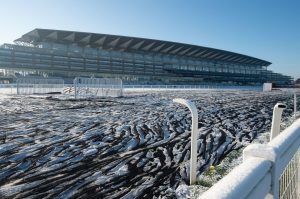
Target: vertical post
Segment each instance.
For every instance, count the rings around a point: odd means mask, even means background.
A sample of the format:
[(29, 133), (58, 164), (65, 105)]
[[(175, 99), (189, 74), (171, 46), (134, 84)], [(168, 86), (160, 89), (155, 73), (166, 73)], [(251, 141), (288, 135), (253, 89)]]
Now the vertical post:
[(189, 108), (190, 111), (192, 115), (192, 121), (191, 140), (191, 150), (190, 169), (190, 185), (195, 184), (196, 180), (197, 159), (197, 140), (198, 122), (198, 112), (196, 107), (194, 103), (188, 100), (177, 98), (178, 99), (173, 99), (173, 103), (174, 102), (184, 105)]
[(20, 95), (20, 89), (19, 91), (20, 87), (19, 89), (20, 83), (19, 85), (19, 80), (17, 80), (17, 95)]
[(296, 92), (294, 92), (294, 121), (296, 119), (297, 105), (297, 99)]
[(271, 131), (270, 140), (274, 139), (280, 132), (280, 128), (282, 113), (283, 111), (286, 107), (286, 105), (279, 103), (278, 103), (274, 106), (273, 113), (272, 122)]
[(74, 89), (74, 96), (76, 100), (77, 98), (77, 79), (76, 77), (73, 81)]

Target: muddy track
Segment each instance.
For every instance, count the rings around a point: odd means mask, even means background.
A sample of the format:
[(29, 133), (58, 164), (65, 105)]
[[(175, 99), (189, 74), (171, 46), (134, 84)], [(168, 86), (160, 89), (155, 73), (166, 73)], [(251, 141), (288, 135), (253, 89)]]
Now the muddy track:
[(213, 92), (209, 93), (199, 92), (168, 92), (137, 95), (114, 99), (87, 101), (62, 100), (50, 98), (24, 97), (0, 98), (0, 198), (159, 198), (176, 198), (175, 189), (182, 183), (188, 184), (190, 148), (190, 138), (191, 118), (187, 109), (171, 102), (174, 97), (182, 97), (193, 100), (196, 104), (199, 112), (198, 161), (198, 175), (211, 165), (219, 163), (230, 151), (241, 148), (244, 142), (250, 142), (259, 134), (269, 130), (271, 122), (272, 107), (278, 102), (284, 102), (289, 106), (284, 112), (284, 118), (288, 118), (292, 113), (292, 96), (286, 93), (280, 92), (266, 94), (254, 92)]

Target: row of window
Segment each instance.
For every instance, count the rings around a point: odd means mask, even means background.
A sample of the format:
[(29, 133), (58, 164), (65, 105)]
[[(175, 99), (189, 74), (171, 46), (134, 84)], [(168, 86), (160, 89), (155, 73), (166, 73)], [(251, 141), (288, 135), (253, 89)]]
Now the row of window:
[[(54, 44), (56, 43), (50, 44), (45, 43), (40, 47), (44, 48), (37, 48), (27, 47), (12, 45), (16, 50), (20, 49), (28, 48), (29, 56), (33, 50), (39, 51), (51, 54), (62, 53), (62, 55), (85, 57), (98, 58), (96, 57), (105, 58), (112, 58), (124, 60), (125, 59), (134, 60), (149, 61), (153, 62), (178, 63), (181, 65), (225, 65), (223, 64), (235, 65), (233, 64), (216, 62), (214, 63), (208, 60), (199, 60), (192, 58), (178, 57), (170, 55), (156, 54), (153, 55), (149, 54), (131, 53), (127, 52), (113, 51), (91, 48), (84, 48), (76, 46), (68, 46), (61, 44)], [(262, 69), (262, 66), (255, 66), (251, 65), (250, 67), (256, 68), (258, 69)], [(242, 64), (237, 67), (244, 67)]]
[[(16, 61), (20, 61), (27, 62), (33, 61), (39, 63), (49, 63), (52, 61), (55, 63), (67, 64), (69, 62), (77, 64), (89, 64), (97, 65), (99, 60), (99, 64), (109, 64), (110, 62), (114, 65), (125, 65), (123, 66), (133, 65), (137, 67), (148, 67), (163, 68), (162, 65), (169, 68), (184, 70), (199, 71), (224, 72), (234, 73), (251, 74), (260, 74), (262, 68), (258, 66), (256, 67), (251, 66), (251, 67), (242, 65), (224, 64), (210, 62), (190, 60), (188, 59), (180, 59), (168, 56), (159, 57), (158, 61), (154, 61), (159, 56), (144, 55), (133, 53), (120, 52), (114, 51), (110, 52), (105, 50), (89, 49), (87, 48), (90, 52), (91, 50), (101, 52), (100, 54), (112, 56), (110, 57), (102, 57), (98, 60), (79, 57), (70, 57), (53, 55), (39, 54), (33, 54), (29, 52), (20, 52), (18, 51), (14, 52), (15, 58)], [(0, 49), (0, 58), (1, 60), (1, 55), (5, 57), (9, 56), (10, 51), (2, 49)], [(73, 49), (77, 49), (76, 45)], [(123, 56), (121, 58), (116, 56)], [(169, 61), (171, 62), (164, 62)]]
[[(260, 73), (261, 69), (259, 68), (248, 67), (244, 66), (232, 65), (215, 65), (208, 63), (206, 64), (208, 65), (185, 65), (171, 64), (171, 67), (177, 69), (185, 70), (200, 71), (212, 71), (220, 72), (241, 71), (243, 74), (245, 70), (245, 73), (249, 73), (253, 74)], [(166, 63), (159, 63), (157, 62), (155, 63), (147, 61), (146, 62), (142, 60), (133, 60), (135, 61), (124, 59), (124, 60), (112, 58), (113, 59), (99, 59), (102, 61), (108, 61), (106, 62), (112, 61), (113, 63), (117, 63), (121, 64), (126, 63), (142, 64), (149, 65), (158, 65), (162, 64), (166, 65)], [(96, 63), (99, 61), (95, 59), (86, 59), (73, 57), (67, 58), (69, 57), (54, 56), (52, 61), (72, 61), (80, 63)], [(52, 59), (51, 55), (47, 55), (35, 54), (34, 56), (34, 60), (42, 60), (42, 59), (51, 61)], [(24, 60), (25, 62), (26, 58), (22, 56), (19, 56), (19, 53), (16, 53), (15, 59), (18, 60)], [(31, 56), (27, 58), (28, 60), (32, 60)]]
[[(165, 67), (170, 68), (182, 70), (198, 71), (219, 72), (232, 73), (253, 74), (259, 74), (262, 72), (258, 70), (253, 70), (252, 68), (244, 69), (243, 69), (236, 67), (231, 66), (229, 67), (221, 67), (195, 66), (197, 65), (189, 66), (169, 65), (165, 65)], [(99, 61), (95, 60), (91, 60), (87, 59), (84, 63), (84, 60), (80, 58), (60, 59), (62, 58), (50, 60), (52, 59), (45, 59), (41, 58), (32, 60), (31, 58), (15, 57), (15, 61), (22, 62), (31, 63), (29, 62), (38, 63), (59, 64), (66, 65), (70, 64), (71, 65), (76, 65), (80, 66), (84, 65), (93, 66), (97, 67)], [(164, 65), (153, 65), (151, 62), (150, 64), (142, 62), (132, 63), (128, 62), (116, 61), (114, 60), (110, 62), (110, 61), (100, 60), (99, 63), (101, 65), (110, 65), (111, 62), (112, 67), (113, 66), (117, 65), (129, 67), (134, 67), (149, 68), (162, 69)], [(10, 60), (6, 57), (1, 59), (3, 60)]]

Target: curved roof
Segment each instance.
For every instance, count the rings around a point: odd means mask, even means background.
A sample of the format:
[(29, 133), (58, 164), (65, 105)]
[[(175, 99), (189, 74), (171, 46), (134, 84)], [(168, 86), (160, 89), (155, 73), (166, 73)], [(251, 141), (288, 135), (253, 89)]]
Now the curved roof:
[(51, 42), (67, 44), (73, 44), (84, 47), (100, 48), (105, 49), (123, 51), (131, 52), (142, 51), (166, 54), (177, 56), (185, 56), (200, 59), (207, 59), (211, 60), (232, 62), (242, 64), (269, 66), (271, 63), (267, 61), (249, 56), (227, 51), (195, 45), (166, 41), (133, 37), (113, 35), (82, 32), (69, 31), (46, 29), (34, 29), (15, 41), (16, 42), (22, 42), (34, 44), (41, 42)]

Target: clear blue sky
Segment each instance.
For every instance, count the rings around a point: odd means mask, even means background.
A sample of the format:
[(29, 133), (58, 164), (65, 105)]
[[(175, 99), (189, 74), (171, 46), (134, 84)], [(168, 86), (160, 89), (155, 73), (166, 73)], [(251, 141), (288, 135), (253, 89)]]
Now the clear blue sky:
[(272, 62), (270, 69), (276, 72), (280, 72), (298, 78), (300, 77), (300, 0), (173, 0), (23, 0), (2, 0), (0, 6), (1, 10), (0, 15), (0, 43), (10, 43), (23, 34), (35, 28), (43, 28), (69, 30), (123, 35), (165, 40), (187, 43), (222, 49), (249, 55)]

